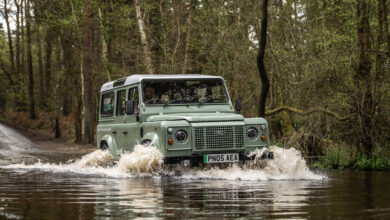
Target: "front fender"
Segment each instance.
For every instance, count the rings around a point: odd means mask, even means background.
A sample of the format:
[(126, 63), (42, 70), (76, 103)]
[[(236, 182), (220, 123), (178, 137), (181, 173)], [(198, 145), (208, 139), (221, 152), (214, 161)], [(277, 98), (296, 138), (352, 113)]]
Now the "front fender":
[(118, 152), (116, 143), (114, 138), (110, 135), (105, 135), (100, 139), (100, 143), (104, 142), (108, 145), (108, 149), (111, 155), (116, 159), (118, 159)]

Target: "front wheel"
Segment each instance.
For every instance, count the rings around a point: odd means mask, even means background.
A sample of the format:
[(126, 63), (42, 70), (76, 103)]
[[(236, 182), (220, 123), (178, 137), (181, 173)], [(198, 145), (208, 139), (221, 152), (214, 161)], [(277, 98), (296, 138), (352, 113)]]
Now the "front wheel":
[(107, 143), (102, 143), (100, 147), (101, 150), (104, 151), (108, 149), (109, 148)]

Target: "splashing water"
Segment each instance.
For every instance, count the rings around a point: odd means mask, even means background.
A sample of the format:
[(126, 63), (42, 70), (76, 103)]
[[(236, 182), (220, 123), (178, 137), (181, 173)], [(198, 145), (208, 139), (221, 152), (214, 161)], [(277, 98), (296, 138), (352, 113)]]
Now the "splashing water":
[(161, 166), (163, 162), (162, 158), (164, 158), (162, 154), (159, 150), (152, 146), (148, 147), (144, 147), (143, 145), (136, 145), (133, 152), (129, 154), (123, 154), (120, 159), (118, 163), (118, 168), (122, 170), (140, 174), (141, 173), (155, 173), (161, 170)]
[[(274, 159), (259, 162), (256, 160), (244, 166), (240, 166), (235, 164), (222, 168), (213, 165), (200, 168), (193, 168), (177, 165), (173, 167), (163, 166), (163, 154), (156, 147), (145, 147), (141, 145), (136, 145), (133, 152), (122, 154), (119, 161), (115, 162), (109, 152), (98, 150), (84, 156), (78, 160), (74, 161), (70, 161), (64, 164), (43, 163), (39, 162), (31, 165), (21, 164), (15, 164), (1, 167), (12, 169), (35, 169), (51, 172), (55, 172), (99, 175), (104, 177), (123, 178), (146, 176), (159, 176), (163, 175), (174, 176), (176, 171), (180, 171), (181, 176), (174, 178), (195, 179), (214, 179), (237, 180), (293, 180), (302, 179), (319, 180), (325, 178), (323, 175), (315, 174), (309, 170), (304, 159), (299, 151), (293, 148), (285, 149), (273, 146), (269, 150), (274, 152)], [(251, 155), (258, 157), (267, 149), (252, 151)]]
[[(270, 147), (270, 151), (274, 152), (274, 160), (259, 161), (262, 162), (266, 162), (265, 166), (256, 166), (258, 162), (256, 160), (251, 164), (241, 167), (237, 165), (233, 165), (225, 169), (215, 168), (204, 170), (188, 170), (183, 174), (182, 178), (197, 179), (195, 178), (216, 179), (239, 180), (298, 180), (302, 179), (319, 180), (326, 178), (324, 175), (316, 174), (309, 170), (304, 159), (299, 151), (293, 148), (287, 149), (280, 148), (276, 146)], [(257, 158), (263, 153), (265, 149), (259, 150), (250, 153), (256, 155)]]

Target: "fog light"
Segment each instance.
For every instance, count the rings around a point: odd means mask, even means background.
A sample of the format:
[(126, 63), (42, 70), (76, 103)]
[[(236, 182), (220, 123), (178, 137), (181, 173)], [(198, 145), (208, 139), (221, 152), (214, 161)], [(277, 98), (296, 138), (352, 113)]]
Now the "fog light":
[(173, 144), (173, 139), (171, 138), (168, 139), (168, 144), (171, 145)]
[(266, 136), (264, 135), (262, 135), (261, 138), (262, 141), (266, 141)]

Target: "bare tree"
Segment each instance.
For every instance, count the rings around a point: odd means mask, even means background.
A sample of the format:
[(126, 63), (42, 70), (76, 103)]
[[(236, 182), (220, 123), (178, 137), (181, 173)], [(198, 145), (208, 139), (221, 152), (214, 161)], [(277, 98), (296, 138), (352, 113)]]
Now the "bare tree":
[(182, 74), (185, 74), (187, 71), (188, 56), (190, 44), (191, 36), (191, 31), (192, 21), (194, 14), (195, 7), (196, 5), (196, 1), (194, 0), (188, 0), (189, 13), (188, 17), (187, 28), (185, 44), (184, 59), (183, 63)]
[(106, 73), (108, 81), (111, 81), (111, 75), (108, 67), (107, 50), (106, 34), (104, 28), (102, 15), (100, 7), (98, 7), (98, 14), (99, 20), (100, 32), (101, 40), (100, 38), (101, 44), (101, 57), (103, 65), (103, 67)]
[(39, 85), (39, 96), (38, 103), (39, 101), (39, 106), (44, 106), (46, 100), (45, 99), (46, 96), (44, 82), (43, 68), (42, 53), (41, 35), (40, 28), (40, 14), (39, 1), (36, 0), (32, 3), (34, 3), (33, 7), (34, 11), (35, 23), (36, 41), (37, 49), (38, 69)]
[(143, 19), (141, 14), (141, 10), (139, 0), (134, 0), (134, 2), (136, 13), (137, 21), (142, 45), (144, 54), (144, 64), (146, 68), (148, 74), (152, 74), (154, 73), (154, 69), (151, 60), (151, 55), (147, 39), (146, 34), (144, 28), (144, 24)]
[(357, 145), (359, 146), (363, 145), (366, 156), (370, 157), (372, 152), (373, 146), (371, 138), (372, 118), (373, 110), (372, 106), (371, 81), (370, 73), (371, 69), (370, 50), (370, 31), (369, 22), (370, 4), (365, 0), (357, 0), (357, 25), (358, 55), (358, 64), (355, 76), (355, 87), (356, 91), (355, 96), (356, 104), (355, 102), (356, 122), (358, 123), (357, 130)]
[(17, 0), (14, 0), (14, 4), (15, 4), (17, 10), (16, 13), (16, 29), (15, 34), (16, 34), (15, 38), (16, 56), (15, 55), (16, 63), (16, 71), (19, 75), (21, 71), (20, 56), (20, 5)]
[(28, 85), (29, 106), (30, 119), (36, 119), (35, 112), (34, 96), (33, 91), (34, 91), (33, 86), (34, 79), (33, 78), (32, 54), (31, 48), (32, 50), (32, 48), (30, 24), (31, 20), (30, 13), (30, 4), (29, 0), (27, 0), (26, 5), (25, 13), (26, 18), (27, 48), (27, 60), (28, 80), (29, 78)]
[(93, 26), (92, 19), (91, 6), (89, 0), (84, 0), (83, 3), (84, 18), (83, 21), (83, 40), (82, 44), (83, 56), (83, 69), (82, 73), (83, 77), (83, 88), (84, 86), (83, 95), (84, 107), (85, 111), (84, 118), (84, 143), (93, 143), (94, 139), (94, 134), (95, 110), (95, 104), (93, 92), (92, 66), (92, 43), (91, 36), (93, 32)]
[(4, 15), (5, 21), (6, 23), (8, 40), (9, 54), (11, 65), (11, 74), (15, 74), (15, 63), (13, 46), (11, 29), (10, 28), (9, 15), (8, 4), (7, 0), (4, 0)]
[(269, 89), (269, 82), (264, 63), (264, 59), (266, 44), (268, 16), (267, 5), (268, 7), (268, 0), (263, 0), (262, 3), (261, 9), (262, 13), (261, 24), (261, 28), (259, 44), (259, 48), (257, 56), (257, 65), (259, 73), (262, 83), (262, 87), (260, 96), (259, 101), (259, 108), (258, 113), (260, 117), (265, 117), (265, 108), (266, 100)]

